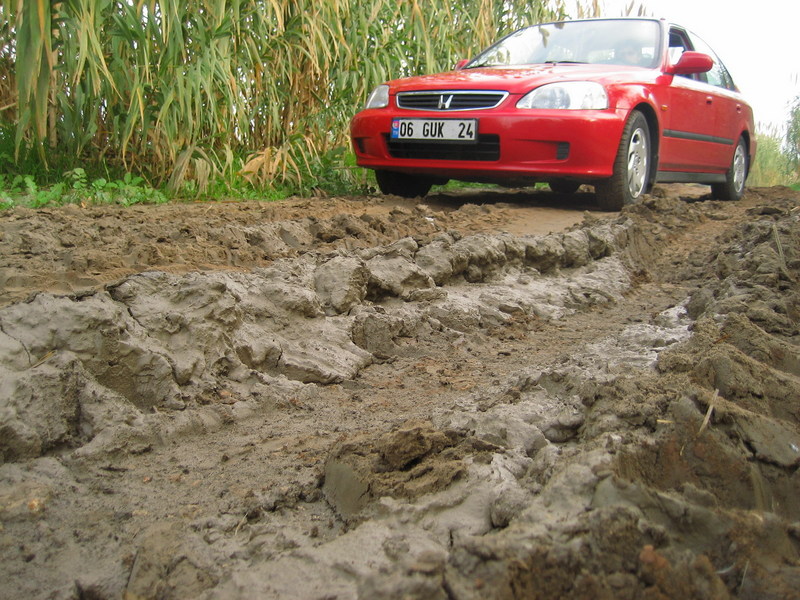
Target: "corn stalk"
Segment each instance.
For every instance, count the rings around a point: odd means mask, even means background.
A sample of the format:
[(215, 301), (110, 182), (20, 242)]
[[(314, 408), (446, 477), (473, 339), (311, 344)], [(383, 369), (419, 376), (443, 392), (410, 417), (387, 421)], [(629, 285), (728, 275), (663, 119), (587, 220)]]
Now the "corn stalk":
[(196, 171), (206, 178), (216, 170), (235, 168), (230, 156), (253, 157), (245, 173), (262, 181), (299, 181), (324, 153), (347, 144), (347, 122), (374, 86), (390, 78), (450, 68), (460, 58), (468, 57), (497, 37), (520, 26), (554, 17), (545, 0), (326, 0), (6, 0), (0, 9), (0, 122), (15, 124), (17, 149), (38, 146), (43, 162), (55, 155), (75, 161), (113, 164), (159, 181), (171, 181), (177, 186)]

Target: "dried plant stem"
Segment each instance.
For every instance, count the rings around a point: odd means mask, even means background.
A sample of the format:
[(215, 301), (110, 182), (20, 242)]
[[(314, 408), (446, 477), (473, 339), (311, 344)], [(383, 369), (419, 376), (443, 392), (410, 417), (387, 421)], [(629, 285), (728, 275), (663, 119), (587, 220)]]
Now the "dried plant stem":
[(719, 395), (719, 390), (716, 388), (709, 402), (708, 408), (705, 417), (697, 434), (698, 437), (703, 433), (708, 426)]

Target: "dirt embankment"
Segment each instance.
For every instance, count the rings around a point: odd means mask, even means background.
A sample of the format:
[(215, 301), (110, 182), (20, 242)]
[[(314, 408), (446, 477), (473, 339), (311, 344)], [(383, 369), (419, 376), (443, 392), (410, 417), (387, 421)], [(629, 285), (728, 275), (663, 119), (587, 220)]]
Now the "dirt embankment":
[(692, 186), (665, 187), (620, 214), (596, 213), (590, 197), (510, 192), (431, 197), (423, 204), (376, 198), (296, 200), (270, 205), (239, 203), (111, 209), (74, 207), (6, 213), (0, 217), (0, 585), (2, 598), (460, 598), (800, 598), (800, 238), (798, 194), (783, 188), (749, 190), (741, 203), (714, 203)]

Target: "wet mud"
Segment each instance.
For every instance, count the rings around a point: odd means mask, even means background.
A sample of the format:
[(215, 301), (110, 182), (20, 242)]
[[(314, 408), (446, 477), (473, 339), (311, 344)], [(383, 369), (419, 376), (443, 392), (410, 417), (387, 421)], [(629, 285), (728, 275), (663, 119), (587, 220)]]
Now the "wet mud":
[(480, 191), (434, 195), (422, 203), (389, 197), (295, 199), (269, 204), (238, 202), (129, 208), (77, 207), (6, 212), (0, 220), (0, 597), (76, 599), (271, 598), (313, 599), (800, 598), (800, 194), (785, 188), (751, 188), (740, 203), (713, 202), (699, 186), (665, 186), (620, 213), (598, 213), (588, 192), (569, 197), (546, 192)]

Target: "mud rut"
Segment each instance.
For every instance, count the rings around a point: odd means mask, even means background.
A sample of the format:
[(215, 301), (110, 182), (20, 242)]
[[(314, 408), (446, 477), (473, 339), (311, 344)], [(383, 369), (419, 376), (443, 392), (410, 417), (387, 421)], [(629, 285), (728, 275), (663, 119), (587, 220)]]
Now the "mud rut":
[(691, 187), (666, 187), (618, 215), (595, 212), (589, 195), (497, 193), (433, 198), (425, 205), (376, 198), (295, 200), (271, 205), (240, 203), (116, 209), (83, 207), (9, 213), (0, 217), (0, 547), (0, 598), (442, 598), (800, 598), (800, 403), (798, 194), (784, 188), (751, 189), (740, 203), (715, 203)]

